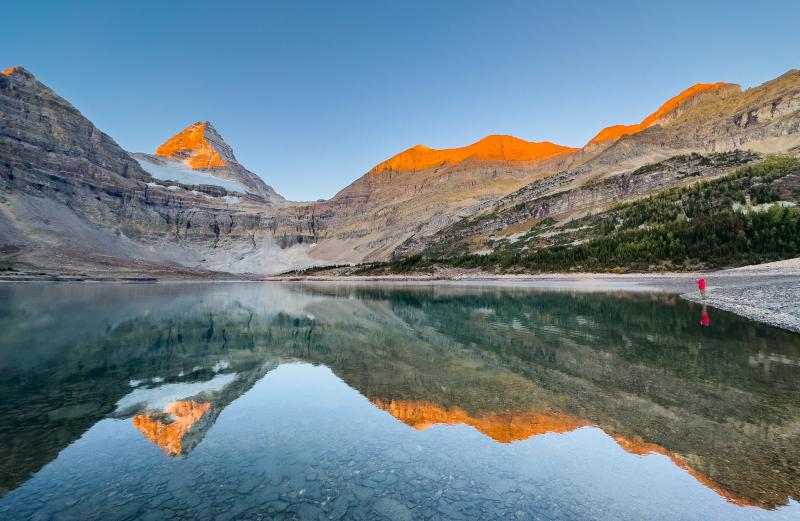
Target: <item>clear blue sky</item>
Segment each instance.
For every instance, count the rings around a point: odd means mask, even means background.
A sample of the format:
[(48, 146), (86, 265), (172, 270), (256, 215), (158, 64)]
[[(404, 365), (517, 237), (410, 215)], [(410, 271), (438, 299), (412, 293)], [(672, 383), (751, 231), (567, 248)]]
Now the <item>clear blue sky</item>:
[(245, 165), (290, 199), (327, 198), (384, 159), (418, 142), (438, 148), (466, 145), (494, 132), (580, 147), (605, 125), (637, 122), (686, 86), (700, 82), (729, 81), (752, 87), (800, 65), (800, 2), (583, 2), (483, 1), (248, 2), (50, 1), (3, 1), (0, 66), (23, 65), (76, 106), (99, 127), (128, 150), (152, 152), (162, 141), (196, 120), (211, 120)]

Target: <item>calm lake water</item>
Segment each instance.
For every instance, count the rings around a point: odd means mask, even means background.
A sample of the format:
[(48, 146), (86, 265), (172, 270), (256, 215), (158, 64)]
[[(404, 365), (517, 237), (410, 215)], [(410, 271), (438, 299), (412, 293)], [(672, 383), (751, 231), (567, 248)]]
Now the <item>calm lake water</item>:
[(796, 520), (800, 517), (800, 336), (723, 313), (664, 294), (545, 291), (491, 287), (228, 284), (37, 284), (0, 286), (0, 519), (21, 519), (337, 519)]

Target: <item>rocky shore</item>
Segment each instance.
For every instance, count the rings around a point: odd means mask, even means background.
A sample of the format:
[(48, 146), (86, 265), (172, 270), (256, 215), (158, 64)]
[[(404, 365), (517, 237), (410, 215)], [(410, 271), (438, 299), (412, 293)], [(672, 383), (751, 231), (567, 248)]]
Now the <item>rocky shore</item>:
[(708, 276), (709, 286), (706, 299), (702, 300), (698, 292), (688, 292), (680, 295), (688, 300), (696, 302), (704, 302), (713, 307), (732, 312), (747, 318), (794, 331), (800, 333), (800, 259), (792, 259), (784, 261), (721, 271)]

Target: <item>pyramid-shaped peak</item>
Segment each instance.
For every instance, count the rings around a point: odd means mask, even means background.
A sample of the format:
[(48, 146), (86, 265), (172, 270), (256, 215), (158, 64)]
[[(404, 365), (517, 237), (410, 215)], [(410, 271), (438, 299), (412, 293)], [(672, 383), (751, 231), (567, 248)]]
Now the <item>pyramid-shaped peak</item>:
[(166, 141), (156, 151), (156, 155), (166, 157), (183, 160), (193, 169), (206, 169), (222, 167), (237, 162), (232, 149), (209, 121), (201, 121), (190, 125), (183, 130)]

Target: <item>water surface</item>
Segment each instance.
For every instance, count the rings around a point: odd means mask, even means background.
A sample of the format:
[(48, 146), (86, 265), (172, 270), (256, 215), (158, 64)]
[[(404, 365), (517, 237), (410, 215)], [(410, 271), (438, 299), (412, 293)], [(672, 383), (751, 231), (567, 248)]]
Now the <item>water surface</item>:
[(800, 519), (800, 336), (662, 294), (520, 290), (506, 287), (225, 284), (27, 284), (0, 287), (0, 519), (657, 519)]

